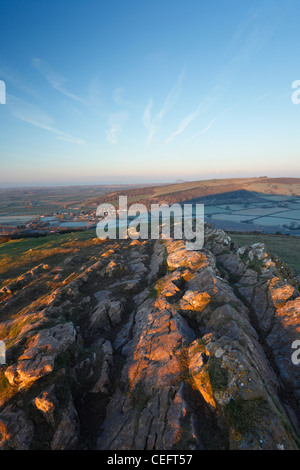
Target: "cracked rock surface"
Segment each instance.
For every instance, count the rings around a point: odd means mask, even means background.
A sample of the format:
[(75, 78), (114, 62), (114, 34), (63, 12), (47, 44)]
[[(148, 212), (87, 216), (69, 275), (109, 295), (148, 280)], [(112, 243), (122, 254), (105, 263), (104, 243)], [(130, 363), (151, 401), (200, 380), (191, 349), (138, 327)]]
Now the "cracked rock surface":
[(181, 240), (97, 242), (68, 259), (58, 267), (41, 264), (7, 283), (0, 291), (0, 338), (7, 346), (7, 364), (0, 367), (0, 449), (107, 449), (111, 450), (274, 449), (299, 449), (300, 389), (300, 367), (293, 364), (291, 346), (300, 334), (300, 299), (297, 282), (292, 276), (288, 280), (282, 276), (277, 261), (270, 257), (262, 244), (238, 248), (226, 233), (206, 225), (205, 245), (202, 251), (188, 251)]

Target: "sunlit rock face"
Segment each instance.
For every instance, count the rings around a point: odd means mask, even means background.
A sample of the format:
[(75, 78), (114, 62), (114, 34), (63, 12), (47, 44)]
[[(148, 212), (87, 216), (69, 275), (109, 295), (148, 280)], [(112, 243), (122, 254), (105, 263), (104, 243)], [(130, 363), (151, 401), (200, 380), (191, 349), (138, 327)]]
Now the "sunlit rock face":
[(49, 374), (53, 371), (55, 359), (59, 354), (66, 350), (75, 340), (75, 331), (72, 323), (60, 324), (54, 327), (47, 329), (43, 329), (29, 340), (28, 346), (19, 358), (17, 363), (7, 368), (5, 374), (10, 384), (19, 386), (20, 390), (45, 375)]
[(7, 345), (7, 364), (0, 367), (0, 449), (102, 449), (117, 450), (144, 449), (167, 450), (220, 449), (297, 449), (299, 445), (300, 368), (291, 361), (293, 341), (300, 339), (300, 298), (295, 279), (284, 279), (262, 244), (237, 248), (226, 233), (206, 226), (204, 250), (188, 251), (181, 240), (96, 242), (82, 249), (59, 266), (51, 266), (51, 259), (4, 285), (0, 307), (0, 337)]

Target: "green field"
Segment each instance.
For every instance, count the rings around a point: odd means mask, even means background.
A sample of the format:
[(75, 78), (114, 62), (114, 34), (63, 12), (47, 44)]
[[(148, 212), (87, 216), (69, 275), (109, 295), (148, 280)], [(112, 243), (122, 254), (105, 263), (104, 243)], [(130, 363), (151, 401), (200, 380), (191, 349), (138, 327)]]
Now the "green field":
[(279, 231), (281, 227), (285, 225), (289, 225), (293, 222), (295, 222), (298, 226), (299, 222), (299, 219), (290, 219), (286, 217), (281, 217), (277, 216), (273, 215), (275, 216), (268, 216), (257, 218), (253, 222), (257, 225), (268, 227), (277, 227)]
[(217, 213), (212, 215), (212, 220), (220, 220), (237, 222), (238, 223), (246, 221), (254, 219), (253, 218), (253, 216), (245, 215), (226, 214), (219, 214)]
[(244, 233), (230, 232), (230, 236), (234, 242), (236, 242), (239, 246), (250, 245), (256, 243), (264, 243), (267, 251), (271, 254), (277, 255), (280, 258), (293, 270), (296, 275), (300, 275), (300, 237), (295, 237), (287, 235), (260, 234), (254, 233)]
[(65, 260), (69, 256), (77, 252), (82, 248), (91, 244), (95, 244), (101, 242), (96, 237), (96, 230), (87, 230), (89, 231), (76, 232), (64, 234), (55, 234), (43, 237), (33, 238), (28, 238), (13, 240), (0, 244), (0, 288), (4, 279), (16, 277), (40, 263), (50, 263), (57, 266)]

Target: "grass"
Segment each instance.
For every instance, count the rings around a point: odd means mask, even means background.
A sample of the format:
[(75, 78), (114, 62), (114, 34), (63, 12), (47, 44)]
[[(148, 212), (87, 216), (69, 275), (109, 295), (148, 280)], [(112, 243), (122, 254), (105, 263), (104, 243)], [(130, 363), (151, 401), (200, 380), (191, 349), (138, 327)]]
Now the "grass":
[(2, 327), (2, 333), (6, 339), (6, 347), (7, 349), (13, 346), (18, 338), (22, 330), (27, 326), (29, 327), (31, 324), (35, 324), (37, 321), (36, 314), (31, 314), (33, 315), (27, 314), (29, 315), (22, 316), (19, 318), (17, 318), (11, 323), (4, 324), (4, 327)]
[(148, 294), (147, 299), (154, 298), (152, 299), (156, 299), (158, 296), (158, 292), (155, 286), (156, 285), (151, 285), (148, 289)]
[(287, 235), (264, 234), (250, 233), (240, 233), (230, 232), (230, 236), (234, 242), (236, 242), (239, 246), (250, 245), (257, 243), (264, 243), (268, 252), (277, 256), (283, 260), (293, 270), (296, 275), (300, 275), (300, 257), (297, 255), (300, 251), (300, 237), (295, 237)]
[(211, 357), (208, 364), (208, 371), (211, 384), (212, 387), (214, 392), (221, 391), (225, 389), (227, 387), (228, 383), (228, 372), (223, 368), (222, 367), (222, 360), (221, 358)]
[(9, 382), (4, 374), (4, 366), (2, 369), (0, 365), (0, 403), (1, 401), (2, 400), (7, 401), (13, 397), (18, 391), (18, 387), (14, 386), (11, 386)]
[[(47, 264), (50, 259), (52, 263), (59, 265), (69, 254), (72, 254), (79, 249), (95, 244), (96, 235), (95, 231), (83, 231), (64, 234), (55, 234), (44, 237), (32, 238), (28, 238), (13, 240), (0, 244), (0, 276), (4, 274), (6, 279), (15, 277), (21, 274), (20, 268), (23, 272), (30, 269), (38, 264), (43, 262)], [(1, 278), (0, 281), (1, 286)]]
[(248, 265), (248, 269), (251, 269), (259, 274), (261, 274), (262, 264), (257, 257), (258, 256), (254, 256), (254, 258), (250, 261)]
[(262, 399), (245, 400), (240, 397), (235, 399), (231, 399), (229, 403), (225, 406), (224, 410), (226, 419), (230, 425), (234, 427), (238, 432), (243, 433), (249, 432), (253, 430), (255, 426), (261, 419), (264, 414), (267, 410), (267, 404), (266, 400)]

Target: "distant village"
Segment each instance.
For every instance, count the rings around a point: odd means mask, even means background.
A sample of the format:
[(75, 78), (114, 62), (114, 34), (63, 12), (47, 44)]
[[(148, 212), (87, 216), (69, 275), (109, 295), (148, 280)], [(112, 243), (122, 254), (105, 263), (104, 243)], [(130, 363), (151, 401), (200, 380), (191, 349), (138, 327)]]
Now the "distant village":
[[(96, 216), (96, 210), (89, 210), (77, 212), (66, 212), (59, 210), (54, 213), (47, 213), (34, 217), (29, 220), (24, 216), (12, 216), (8, 223), (5, 218), (5, 223), (0, 223), (0, 236), (8, 236), (12, 238), (28, 237), (33, 236), (41, 236), (55, 233), (59, 233), (77, 230), (86, 230), (95, 228), (99, 219)], [(21, 220), (23, 217), (26, 221)]]
[[(79, 207), (74, 207), (66, 209), (65, 208), (52, 212), (36, 215), (14, 215), (10, 213), (0, 216), (0, 237), (2, 240), (6, 237), (11, 239), (44, 236), (57, 233), (62, 233), (95, 229), (101, 217), (96, 215), (97, 207), (83, 210)], [(204, 207), (218, 209), (211, 212), (208, 210), (205, 214), (205, 220), (209, 222), (223, 227), (224, 221), (231, 224), (231, 215), (244, 213), (240, 210), (236, 212), (231, 204), (220, 206), (219, 204), (215, 205), (211, 202)], [(278, 232), (286, 234), (300, 235), (300, 222), (297, 220), (290, 220), (287, 218), (285, 223), (278, 224)], [(273, 201), (260, 205), (260, 209), (272, 210), (277, 207), (289, 210), (289, 203), (282, 201)], [(257, 230), (262, 231), (262, 228), (256, 225), (259, 215), (253, 215), (240, 220), (248, 226), (250, 231)], [(115, 210), (112, 208), (102, 215), (109, 218), (116, 215)], [(246, 201), (241, 206), (246, 211), (252, 208), (252, 204)], [(236, 224), (236, 227), (227, 226), (227, 230), (231, 228), (235, 231), (241, 227), (242, 229), (242, 224)], [(267, 232), (274, 232), (274, 227), (265, 226), (263, 230)], [(117, 211), (118, 216), (122, 215), (123, 209)], [(217, 212), (221, 206), (222, 213)]]

